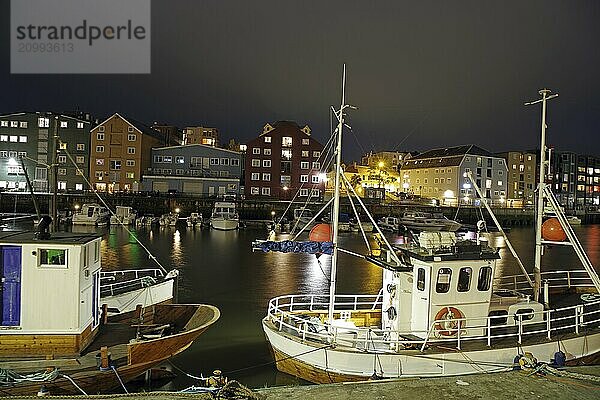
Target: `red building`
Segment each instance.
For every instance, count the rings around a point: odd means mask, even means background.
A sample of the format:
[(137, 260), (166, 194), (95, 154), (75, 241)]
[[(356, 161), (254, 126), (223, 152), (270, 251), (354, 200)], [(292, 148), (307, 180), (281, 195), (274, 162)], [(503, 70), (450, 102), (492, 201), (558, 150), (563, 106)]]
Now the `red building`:
[(312, 137), (308, 125), (301, 128), (294, 122), (286, 121), (281, 121), (271, 124), (267, 123), (259, 136), (247, 143), (245, 166), (245, 194), (247, 198), (276, 198), (282, 200), (291, 200), (298, 193), (298, 200), (306, 199), (310, 196), (311, 200), (318, 200), (322, 199), (325, 187), (325, 183), (323, 167), (323, 145)]

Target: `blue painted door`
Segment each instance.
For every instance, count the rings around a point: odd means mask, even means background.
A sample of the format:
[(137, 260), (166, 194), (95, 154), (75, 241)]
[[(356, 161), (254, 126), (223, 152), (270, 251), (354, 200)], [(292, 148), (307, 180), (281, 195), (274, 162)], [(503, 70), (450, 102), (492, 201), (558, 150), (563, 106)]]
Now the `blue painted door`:
[(1, 311), (2, 313), (1, 320), (1, 326), (16, 326), (20, 324), (21, 298), (21, 247), (17, 246), (0, 246), (1, 250), (0, 255), (0, 278), (2, 283), (1, 302), (2, 300)]

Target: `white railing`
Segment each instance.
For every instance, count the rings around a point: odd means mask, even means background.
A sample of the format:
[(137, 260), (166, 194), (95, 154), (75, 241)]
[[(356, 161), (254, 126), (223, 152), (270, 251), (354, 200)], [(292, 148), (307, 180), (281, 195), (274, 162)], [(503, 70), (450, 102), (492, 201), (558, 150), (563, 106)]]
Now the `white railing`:
[[(563, 289), (567, 290), (573, 288), (594, 288), (593, 281), (585, 270), (564, 270), (559, 271), (550, 271), (542, 273), (542, 280), (547, 282), (550, 289)], [(532, 290), (526, 278), (521, 274), (518, 275), (506, 276), (494, 279), (494, 289), (502, 289), (522, 291)]]
[[(328, 296), (308, 295), (290, 295), (274, 298), (269, 303), (268, 318), (276, 329), (298, 336), (303, 340), (324, 343), (336, 343), (337, 347), (353, 348), (363, 351), (394, 352), (407, 348), (420, 348), (422, 352), (432, 342), (453, 342), (459, 350), (465, 342), (485, 341), (489, 347), (495, 341), (505, 338), (514, 338), (519, 343), (523, 343), (525, 338), (536, 336), (550, 339), (555, 336), (570, 333), (579, 334), (587, 327), (599, 328), (600, 320), (600, 300), (573, 306), (509, 316), (505, 315), (484, 317), (436, 320), (432, 322), (427, 330), (421, 332), (388, 330), (372, 327), (335, 326), (324, 322), (329, 304)], [(334, 313), (351, 317), (353, 312), (372, 312), (374, 307), (381, 307), (382, 303), (377, 296), (347, 295), (336, 295), (334, 305)], [(475, 335), (471, 332), (482, 332)]]
[(152, 285), (158, 281), (164, 278), (164, 274), (162, 270), (158, 269), (136, 269), (132, 270), (112, 271), (100, 272), (100, 278), (101, 282), (100, 289), (101, 296), (111, 296), (122, 293), (147, 287)]

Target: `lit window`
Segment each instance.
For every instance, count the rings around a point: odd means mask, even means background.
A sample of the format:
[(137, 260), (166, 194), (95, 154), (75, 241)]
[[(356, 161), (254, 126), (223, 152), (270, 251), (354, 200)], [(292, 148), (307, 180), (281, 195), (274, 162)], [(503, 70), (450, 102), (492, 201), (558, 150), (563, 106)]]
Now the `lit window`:
[(261, 149), (259, 148), (253, 148), (253, 154), (259, 154), (261, 153)]
[(78, 143), (76, 147), (77, 150), (80, 151), (85, 151), (85, 144), (81, 143)]
[(183, 156), (175, 156), (175, 163), (178, 164), (184, 164), (185, 161)]
[(96, 146), (96, 152), (100, 152), (98, 153), (104, 152), (104, 146)]
[(19, 142), (22, 143), (26, 143), (28, 138), (26, 137), (28, 136), (19, 136)]
[(10, 142), (18, 142), (18, 136), (10, 136), (9, 139)]
[(309, 151), (307, 150), (302, 150), (301, 155), (303, 157), (309, 157)]
[(14, 128), (18, 127), (18, 121), (11, 121), (10, 124), (11, 127), (16, 127)]
[(300, 175), (300, 182), (303, 183), (307, 183), (308, 181), (308, 175)]
[(48, 128), (49, 126), (49, 118), (41, 117), (39, 118), (38, 119), (38, 127), (43, 128)]
[(265, 136), (264, 138), (264, 142), (267, 143), (271, 143), (272, 139), (271, 136)]
[(0, 135), (0, 141), (5, 142), (9, 141), (8, 140), (8, 135)]
[(67, 143), (62, 142), (59, 144), (59, 148), (63, 150), (67, 149)]
[(60, 127), (63, 128), (67, 128), (68, 126), (68, 125), (67, 121), (60, 121)]
[(104, 164), (104, 159), (100, 158), (99, 158), (97, 159), (96, 160), (96, 165), (103, 166)]
[(282, 146), (287, 147), (288, 147), (292, 146), (292, 137), (282, 137)]
[(302, 188), (304, 189), (300, 189), (299, 194), (299, 196), (304, 197), (308, 196), (309, 191), (310, 190)]
[(320, 151), (313, 151), (313, 157), (316, 158), (320, 157), (321, 153)]
[(66, 175), (66, 169), (64, 168), (59, 168), (58, 171), (58, 175)]
[(309, 162), (304, 162), (304, 161), (300, 163), (300, 168), (303, 169), (309, 169)]
[(78, 129), (83, 129), (84, 127), (84, 123), (82, 122), (77, 122), (77, 125), (76, 125)]
[(61, 155), (59, 156), (58, 157), (58, 162), (61, 163), (66, 163), (67, 160), (65, 155)]
[(309, 145), (310, 143), (310, 139), (306, 138), (303, 138), (302, 141), (302, 145)]
[(67, 249), (38, 249), (38, 267), (67, 267)]
[(312, 164), (312, 168), (317, 170), (320, 169), (320, 163), (318, 162), (313, 162)]
[(264, 148), (263, 150), (263, 154), (266, 155), (271, 155), (271, 149), (269, 148)]
[(270, 167), (271, 167), (271, 160), (263, 160), (263, 167), (267, 168)]
[(135, 166), (135, 160), (127, 160), (126, 163), (127, 166), (130, 167)]
[(260, 180), (260, 173), (256, 173), (256, 172), (251, 174), (251, 180), (256, 181)]
[(271, 188), (269, 187), (263, 187), (261, 192), (263, 196), (264, 195), (268, 195), (266, 196), (270, 195)]
[(104, 133), (97, 133), (97, 140), (104, 140)]
[(127, 172), (126, 174), (126, 178), (129, 179), (134, 179), (134, 172)]
[(254, 195), (259, 195), (259, 188), (257, 187), (251, 187), (251, 194)]
[(27, 128), (28, 126), (28, 122), (26, 121), (23, 121), (19, 122), (19, 127), (22, 128)]
[(263, 173), (262, 176), (262, 180), (265, 181), (270, 181), (271, 179), (271, 174), (269, 173)]
[(84, 156), (76, 156), (76, 163), (81, 164), (83, 164), (85, 159)]
[(260, 159), (252, 159), (251, 165), (253, 166), (251, 167), (260, 167)]
[(0, 121), (0, 127), (8, 127), (9, 125), (8, 126), (8, 121)]
[(311, 178), (311, 183), (319, 183), (319, 176), (317, 175), (312, 175)]
[(134, 134), (129, 134), (128, 137), (128, 141), (136, 141), (136, 135)]
[(135, 154), (135, 152), (136, 148), (134, 147), (128, 147), (128, 154)]

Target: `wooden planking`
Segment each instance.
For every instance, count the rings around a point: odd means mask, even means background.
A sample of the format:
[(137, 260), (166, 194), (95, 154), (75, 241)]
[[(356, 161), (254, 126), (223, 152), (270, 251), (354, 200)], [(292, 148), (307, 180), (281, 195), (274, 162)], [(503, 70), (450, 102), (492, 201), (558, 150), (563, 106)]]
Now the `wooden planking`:
[(0, 335), (0, 357), (29, 356), (38, 356), (42, 355), (51, 356), (70, 356), (79, 354), (81, 350), (79, 343), (81, 343), (81, 335)]

